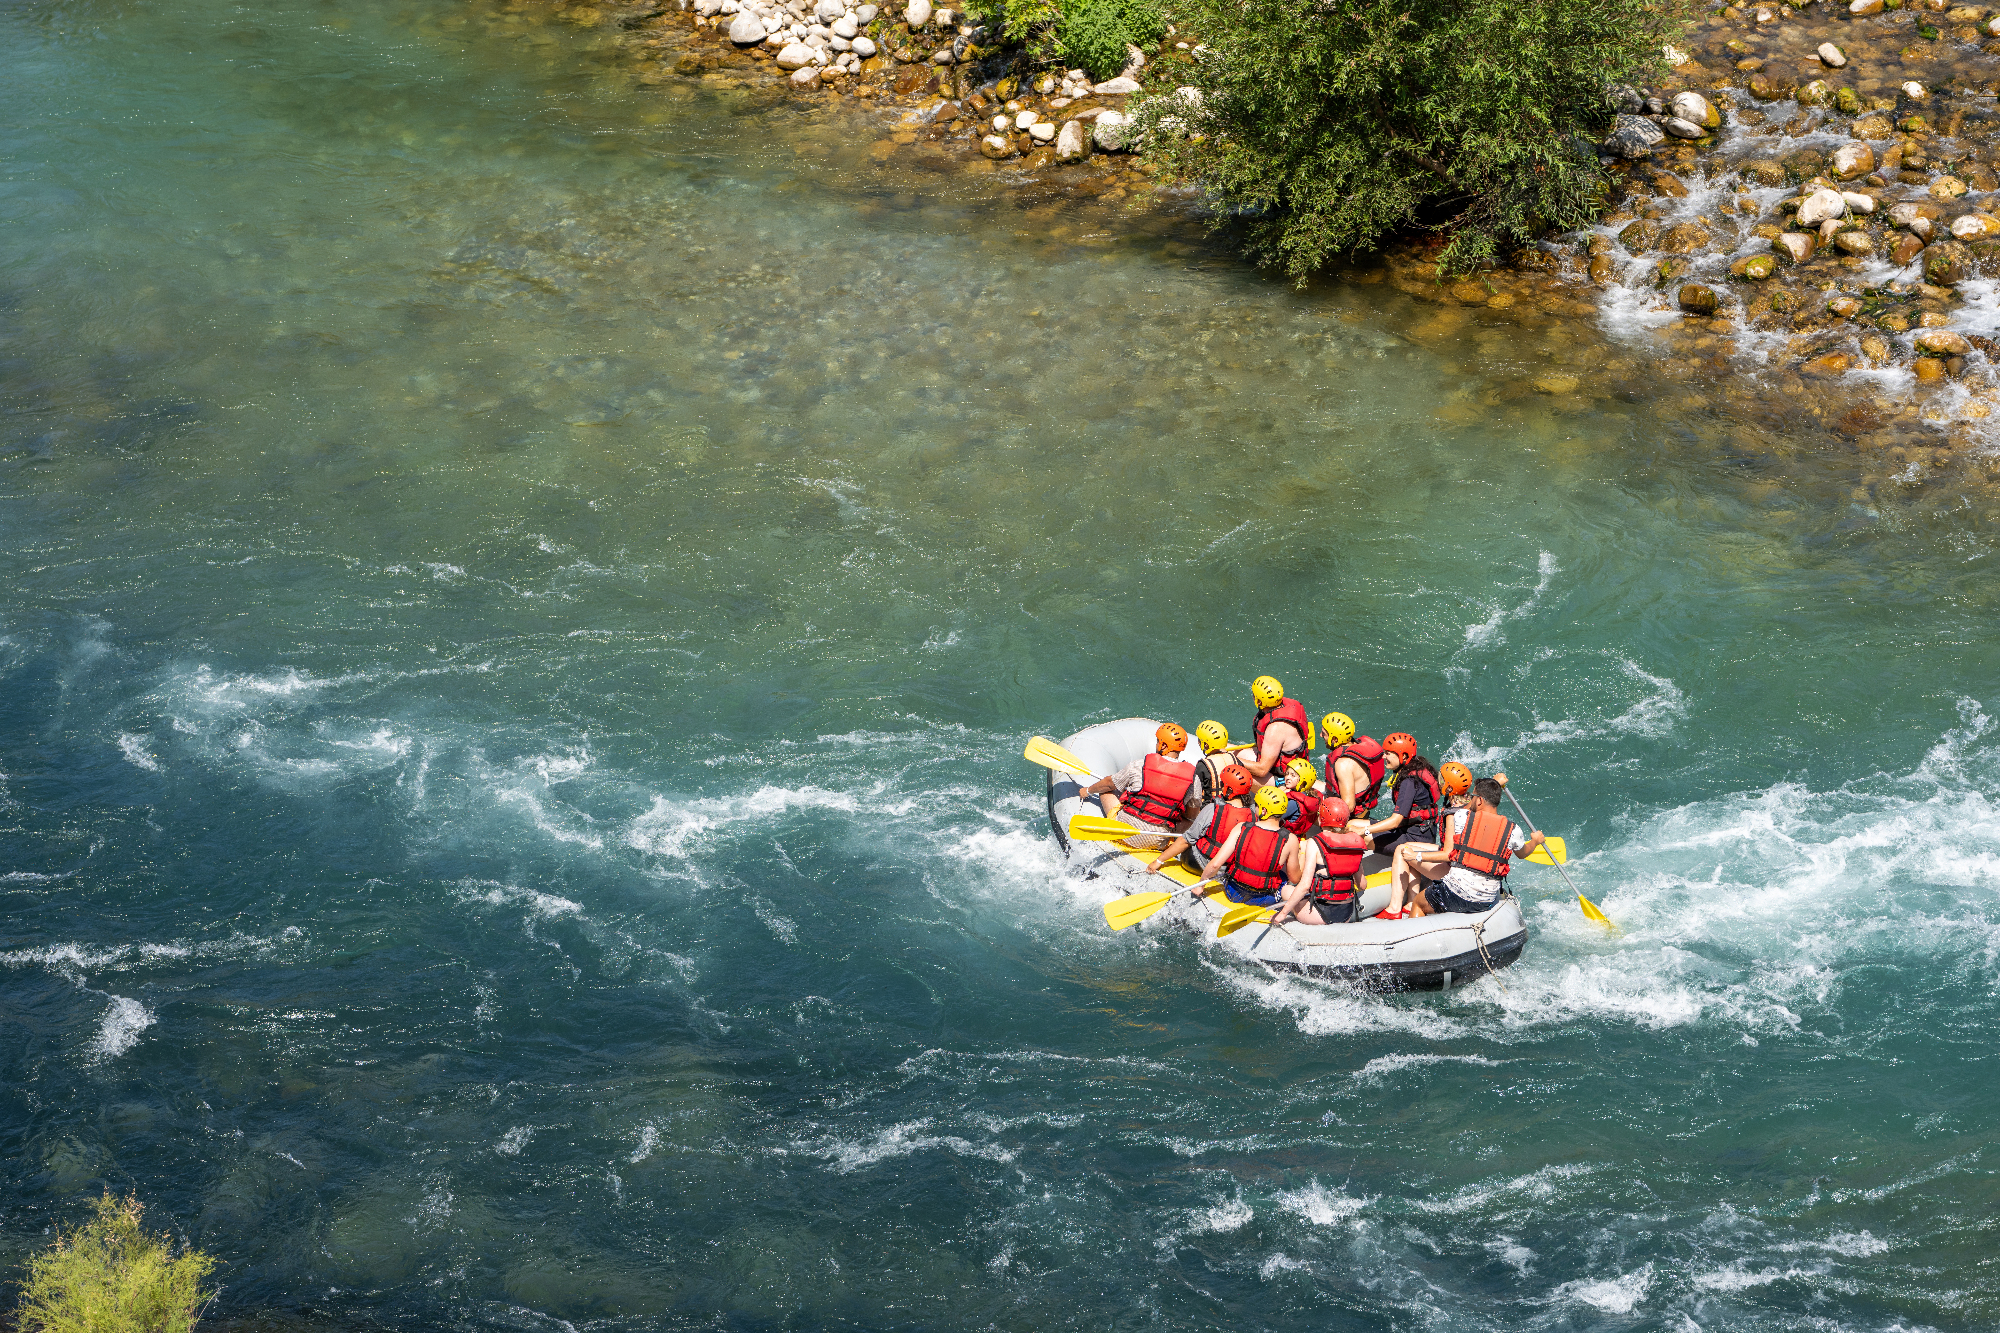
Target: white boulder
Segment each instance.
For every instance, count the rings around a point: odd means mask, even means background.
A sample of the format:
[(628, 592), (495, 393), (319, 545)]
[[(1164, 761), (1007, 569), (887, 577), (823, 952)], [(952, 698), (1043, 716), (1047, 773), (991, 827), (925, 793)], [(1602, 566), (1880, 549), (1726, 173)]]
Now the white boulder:
[(1140, 86), (1136, 79), (1122, 75), (1116, 78), (1095, 85), (1092, 90), (1096, 95), (1128, 95), (1140, 92)]
[(1797, 223), (1803, 227), (1815, 227), (1826, 220), (1843, 216), (1847, 210), (1847, 204), (1841, 193), (1830, 189), (1820, 189), (1814, 191), (1801, 202), (1797, 215)]
[(858, 36), (853, 39), (852, 46), (855, 53), (865, 59), (873, 57), (878, 51), (876, 43), (870, 38), (863, 36)]
[(842, 15), (834, 20), (830, 25), (833, 35), (841, 38), (851, 40), (860, 33), (859, 25), (852, 16)]
[(1131, 117), (1121, 112), (1106, 111), (1093, 122), (1093, 140), (1097, 149), (1108, 152), (1128, 151), (1132, 148), (1133, 126)]
[(905, 21), (911, 29), (919, 29), (928, 24), (932, 16), (932, 8), (930, 0), (910, 0), (904, 15)]
[(1051, 122), (1039, 121), (1028, 128), (1029, 135), (1038, 143), (1045, 144), (1052, 142), (1055, 138), (1057, 133), (1056, 126)]
[(776, 62), (781, 69), (798, 70), (815, 64), (815, 50), (802, 42), (795, 41), (782, 48), (776, 58)]
[(728, 30), (728, 37), (734, 43), (740, 45), (753, 45), (763, 42), (769, 34), (763, 22), (757, 15), (745, 10), (737, 14)]
[(1088, 156), (1091, 145), (1090, 123), (1081, 119), (1064, 122), (1058, 134), (1056, 144), (1058, 161), (1066, 163), (1078, 161)]

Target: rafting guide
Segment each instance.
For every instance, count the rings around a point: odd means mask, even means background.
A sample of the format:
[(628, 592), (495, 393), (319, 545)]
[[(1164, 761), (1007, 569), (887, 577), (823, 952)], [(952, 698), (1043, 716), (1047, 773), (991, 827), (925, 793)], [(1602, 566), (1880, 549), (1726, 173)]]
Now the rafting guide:
[[(1108, 924), (1117, 931), (1151, 920), (1207, 931), (1224, 947), (1272, 968), (1357, 981), (1385, 989), (1448, 989), (1512, 965), (1526, 948), (1526, 923), (1510, 877), (1519, 860), (1555, 867), (1568, 883), (1565, 842), (1535, 829), (1499, 772), (1478, 778), (1458, 760), (1433, 766), (1410, 731), (1393, 731), (1377, 742), (1340, 711), (1324, 714), (1316, 731), (1328, 750), (1319, 768), (1309, 757), (1316, 736), (1305, 709), (1273, 676), (1259, 676), (1250, 691), (1256, 708), (1253, 745), (1236, 748), (1222, 722), (1203, 721), (1191, 736), (1180, 724), (1133, 717), (1088, 727), (1060, 743), (1036, 736), (1024, 753), (1046, 769), (1051, 824), (1071, 863), (1088, 877), (1108, 879), (1127, 891), (1104, 908)], [(1609, 927), (1609, 920), (1577, 890), (1585, 917)]]

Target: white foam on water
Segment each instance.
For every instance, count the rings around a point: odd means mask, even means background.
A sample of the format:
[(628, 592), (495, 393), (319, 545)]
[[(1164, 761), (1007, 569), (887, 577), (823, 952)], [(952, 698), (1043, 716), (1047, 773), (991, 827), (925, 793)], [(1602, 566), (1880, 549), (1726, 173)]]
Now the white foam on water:
[(1502, 1262), (1514, 1269), (1518, 1278), (1525, 1279), (1531, 1274), (1537, 1255), (1534, 1250), (1507, 1235), (1499, 1235), (1485, 1243), (1484, 1248)]
[(1521, 618), (1533, 612), (1552, 583), (1559, 567), (1552, 552), (1542, 551), (1539, 556), (1538, 566), (1539, 580), (1526, 600), (1511, 608), (1495, 607), (1486, 620), (1465, 629), (1465, 642), (1472, 646), (1486, 646), (1505, 642), (1502, 627), (1506, 621)]
[(1367, 1207), (1376, 1202), (1378, 1196), (1355, 1197), (1340, 1189), (1329, 1190), (1315, 1178), (1304, 1188), (1276, 1193), (1273, 1198), (1283, 1207), (1316, 1226), (1336, 1226), (1345, 1224), (1361, 1214)]
[(1381, 1082), (1387, 1075), (1407, 1069), (1443, 1064), (1459, 1064), (1490, 1067), (1497, 1067), (1508, 1062), (1475, 1055), (1460, 1055), (1436, 1053), (1397, 1053), (1372, 1059), (1352, 1076), (1358, 1082)]
[(1418, 1198), (1409, 1200), (1409, 1206), (1421, 1212), (1451, 1216), (1464, 1215), (1486, 1215), (1497, 1210), (1526, 1214), (1577, 1191), (1577, 1182), (1587, 1182), (1589, 1178), (1608, 1168), (1594, 1163), (1552, 1163), (1523, 1176), (1480, 1182), (1463, 1187), (1441, 1198)]
[(493, 906), (521, 906), (526, 908), (530, 919), (548, 920), (568, 916), (581, 916), (584, 910), (582, 904), (569, 899), (532, 889), (489, 881), (465, 881), (456, 887), (458, 899), (463, 903), (482, 903)]
[(117, 738), (117, 743), (124, 759), (145, 771), (156, 772), (162, 771), (159, 762), (148, 750), (151, 738), (145, 735), (130, 733), (121, 733)]
[(1825, 1270), (1821, 1268), (1791, 1268), (1752, 1270), (1741, 1263), (1693, 1275), (1693, 1286), (1703, 1290), (1730, 1292), (1744, 1291), (1782, 1281), (1811, 1281), (1817, 1286), (1827, 1285)]
[(960, 1156), (1009, 1163), (1015, 1159), (1016, 1152), (995, 1144), (978, 1144), (954, 1135), (928, 1133), (932, 1120), (922, 1119), (897, 1124), (864, 1138), (846, 1139), (835, 1136), (795, 1143), (795, 1150), (826, 1160), (834, 1171), (844, 1174), (883, 1162), (923, 1152), (941, 1150)]
[(867, 809), (871, 815), (888, 818), (910, 813), (919, 802), (913, 797), (887, 801), (887, 784), (877, 782), (861, 793), (835, 791), (810, 785), (795, 788), (764, 784), (738, 798), (710, 797), (677, 800), (655, 794), (649, 809), (628, 822), (618, 836), (623, 845), (646, 854), (678, 860), (690, 860), (694, 848), (705, 836), (736, 824), (750, 822), (767, 823), (775, 817), (798, 810), (824, 811), (851, 814)]
[(143, 1031), (157, 1022), (157, 1016), (139, 1001), (124, 996), (108, 995), (110, 1003), (101, 1021), (90, 1049), (101, 1059), (112, 1059), (122, 1055), (138, 1042)]
[(506, 1131), (496, 1143), (494, 1147), (495, 1152), (504, 1155), (512, 1156), (520, 1154), (536, 1132), (529, 1126), (517, 1126)]
[(1283, 1273), (1291, 1271), (1310, 1270), (1311, 1266), (1307, 1261), (1292, 1258), (1281, 1252), (1274, 1252), (1259, 1265), (1258, 1272), (1261, 1279), (1268, 1282)]
[(1461, 731), (1444, 751), (1445, 758), (1458, 760), (1481, 772), (1502, 768), (1515, 754), (1531, 748), (1566, 744), (1578, 741), (1630, 735), (1656, 737), (1667, 735), (1687, 714), (1685, 695), (1671, 679), (1650, 673), (1626, 656), (1610, 654), (1620, 675), (1647, 691), (1640, 698), (1609, 718), (1564, 718), (1551, 721), (1537, 717), (1532, 728), (1517, 733), (1514, 742), (1481, 747), (1470, 733)]
[(635, 1164), (645, 1161), (657, 1148), (660, 1138), (657, 1127), (649, 1123), (641, 1127), (636, 1146), (627, 1159), (629, 1164)]
[(1548, 1298), (1552, 1304), (1574, 1303), (1586, 1305), (1609, 1314), (1629, 1314), (1642, 1302), (1653, 1284), (1653, 1265), (1649, 1263), (1640, 1268), (1614, 1278), (1602, 1279), (1581, 1279), (1562, 1284)]

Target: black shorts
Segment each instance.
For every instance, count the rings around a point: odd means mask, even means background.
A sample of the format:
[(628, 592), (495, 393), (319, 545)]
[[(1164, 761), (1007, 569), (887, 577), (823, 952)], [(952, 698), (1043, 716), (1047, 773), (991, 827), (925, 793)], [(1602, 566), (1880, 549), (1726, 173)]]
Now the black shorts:
[(1339, 902), (1333, 902), (1314, 897), (1307, 901), (1318, 913), (1323, 923), (1330, 924), (1348, 923), (1357, 920), (1359, 899), (1358, 895)]
[(1483, 914), (1491, 910), (1498, 902), (1476, 903), (1459, 896), (1440, 880), (1424, 885), (1425, 898), (1434, 913)]

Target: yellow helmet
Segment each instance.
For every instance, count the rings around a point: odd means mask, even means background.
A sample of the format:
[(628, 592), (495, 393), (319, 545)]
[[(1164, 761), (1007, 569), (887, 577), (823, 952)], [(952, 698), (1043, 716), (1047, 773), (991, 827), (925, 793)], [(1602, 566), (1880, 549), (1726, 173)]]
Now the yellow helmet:
[(1230, 740), (1227, 728), (1221, 722), (1214, 720), (1206, 720), (1199, 724), (1195, 731), (1195, 736), (1204, 754), (1212, 754), (1229, 749)]
[(1270, 708), (1281, 702), (1285, 696), (1282, 684), (1274, 676), (1264, 675), (1257, 678), (1253, 682), (1251, 691), (1255, 705), (1259, 708)]
[(1292, 785), (1293, 790), (1305, 790), (1311, 788), (1318, 780), (1318, 773), (1309, 761), (1301, 757), (1293, 759), (1287, 766), (1287, 773)]
[(1355, 725), (1350, 717), (1340, 712), (1330, 712), (1321, 719), (1320, 723), (1326, 746), (1336, 748), (1351, 741), (1356, 733)]
[(1289, 805), (1289, 799), (1282, 789), (1270, 786), (1265, 786), (1258, 789), (1254, 798), (1255, 813), (1260, 820), (1279, 819), (1284, 815)]

